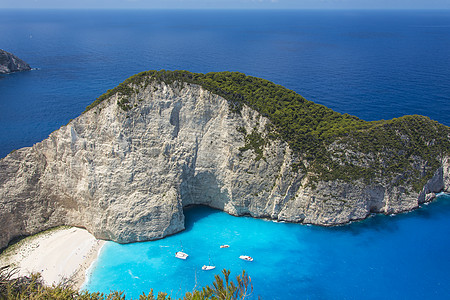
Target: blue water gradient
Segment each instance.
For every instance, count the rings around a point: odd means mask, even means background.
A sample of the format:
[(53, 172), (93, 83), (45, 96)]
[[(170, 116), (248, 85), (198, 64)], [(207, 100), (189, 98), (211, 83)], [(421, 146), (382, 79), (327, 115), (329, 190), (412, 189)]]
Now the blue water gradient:
[(421, 114), (445, 124), (450, 125), (450, 11), (198, 11), (145, 10), (141, 11), (25, 10), (0, 10), (0, 47), (17, 55), (39, 70), (9, 75), (0, 75), (0, 158), (15, 149), (38, 142), (79, 114), (100, 95), (135, 73), (151, 69), (182, 69), (197, 72), (224, 71), (238, 71), (273, 81), (296, 91), (308, 99), (327, 106), (339, 112), (355, 115), (366, 120), (388, 119), (408, 114)]
[[(275, 222), (245, 217), (234, 217), (222, 212), (205, 207), (196, 207), (186, 210), (186, 231), (157, 241), (121, 245), (113, 242), (106, 243), (84, 288), (93, 291), (107, 292), (111, 289), (123, 290), (128, 297), (137, 298), (143, 291), (148, 292), (152, 288), (156, 291), (165, 291), (173, 296), (180, 297), (186, 292), (213, 282), (215, 274), (219, 274), (223, 268), (231, 270), (234, 277), (246, 269), (251, 277), (254, 289), (253, 300), (259, 295), (264, 299), (446, 299), (450, 294), (450, 261), (447, 256), (450, 251), (450, 223), (448, 219), (450, 212), (450, 196), (442, 194), (437, 201), (411, 213), (394, 216), (375, 216), (364, 221), (344, 226), (329, 228)], [(182, 247), (190, 255), (186, 261), (175, 258), (175, 253)], [(212, 271), (202, 271), (201, 267), (211, 261), (217, 268)], [(254, 257), (253, 263), (238, 259), (243, 254)], [(231, 248), (221, 249), (220, 244), (229, 244)]]
[[(296, 91), (308, 99), (327, 106), (339, 112), (352, 114), (367, 120), (388, 119), (407, 114), (422, 114), (450, 126), (450, 11), (179, 11), (157, 10), (132, 11), (34, 10), (0, 10), (0, 48), (13, 52), (37, 70), (0, 76), (0, 157), (5, 157), (12, 150), (38, 142), (79, 114), (100, 95), (135, 73), (151, 69), (183, 69), (195, 72), (238, 71), (273, 81)], [(393, 217), (378, 216), (363, 222), (336, 228), (311, 227), (232, 217), (219, 212), (203, 208), (187, 211), (187, 231), (156, 242), (125, 245), (107, 243), (87, 287), (91, 290), (119, 289), (134, 297), (150, 289), (169, 291), (176, 297), (194, 287), (212, 283), (214, 274), (227, 267), (237, 276), (244, 267), (251, 275), (256, 295), (260, 294), (265, 299), (444, 299), (450, 296), (449, 226), (450, 204), (447, 196), (439, 201), (409, 214)], [(177, 260), (173, 256), (182, 246), (191, 255), (187, 261)], [(214, 272), (203, 272), (199, 269), (210, 260), (218, 267)], [(240, 254), (252, 255), (256, 261), (249, 263), (237, 259)], [(230, 243), (230, 249), (219, 249), (221, 243)]]

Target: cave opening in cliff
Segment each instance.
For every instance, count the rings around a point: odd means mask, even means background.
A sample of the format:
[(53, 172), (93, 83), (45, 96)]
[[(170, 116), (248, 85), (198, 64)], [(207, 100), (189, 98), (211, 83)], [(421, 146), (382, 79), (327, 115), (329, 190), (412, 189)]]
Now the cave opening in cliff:
[(206, 205), (199, 205), (195, 204), (193, 205), (189, 205), (183, 208), (183, 212), (185, 217), (185, 231), (189, 231), (193, 229), (195, 227), (195, 223), (200, 220), (211, 217), (216, 214), (220, 213), (223, 211), (216, 209), (212, 208)]

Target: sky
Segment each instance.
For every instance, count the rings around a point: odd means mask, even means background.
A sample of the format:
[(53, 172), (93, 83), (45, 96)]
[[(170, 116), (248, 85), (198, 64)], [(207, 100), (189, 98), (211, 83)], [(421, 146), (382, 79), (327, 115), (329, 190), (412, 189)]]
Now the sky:
[(61, 9), (169, 9), (450, 9), (450, 0), (0, 0), (0, 9), (10, 8), (29, 9), (46, 9), (50, 8)]

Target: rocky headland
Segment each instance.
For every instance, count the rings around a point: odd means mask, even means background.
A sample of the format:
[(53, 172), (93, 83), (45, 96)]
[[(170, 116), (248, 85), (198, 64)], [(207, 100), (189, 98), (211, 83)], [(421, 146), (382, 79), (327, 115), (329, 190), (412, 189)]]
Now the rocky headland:
[(265, 80), (230, 72), (199, 74), (182, 71), (148, 71), (134, 76), (100, 97), (80, 116), (54, 132), (45, 140), (32, 146), (14, 151), (0, 161), (0, 249), (16, 237), (30, 235), (58, 225), (71, 225), (85, 228), (96, 237), (123, 243), (156, 239), (184, 230), (183, 207), (196, 204), (207, 205), (237, 216), (242, 215), (293, 222), (332, 226), (366, 218), (373, 213), (392, 214), (411, 210), (434, 198), (437, 192), (450, 192), (450, 128), (422, 116), (407, 116), (387, 121), (367, 122), (352, 116), (339, 114), (325, 107), (306, 100), (294, 92)]
[(13, 54), (10, 53), (1, 49), (0, 50), (0, 74), (4, 74), (21, 71), (31, 70), (31, 67), (25, 62)]

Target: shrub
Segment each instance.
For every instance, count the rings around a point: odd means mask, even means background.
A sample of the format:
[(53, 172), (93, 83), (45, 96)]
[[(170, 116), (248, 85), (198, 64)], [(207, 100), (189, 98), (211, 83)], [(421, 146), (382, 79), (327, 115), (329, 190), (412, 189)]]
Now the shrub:
[[(21, 277), (15, 278), (18, 271), (7, 266), (0, 268), (0, 300), (25, 299), (36, 300), (41, 299), (76, 300), (126, 300), (125, 292), (112, 291), (108, 294), (99, 293), (97, 292), (91, 293), (87, 291), (79, 291), (73, 288), (68, 282), (48, 287), (43, 284), (39, 274), (35, 274), (30, 277)], [(212, 285), (203, 287), (202, 290), (195, 290), (191, 293), (186, 293), (184, 297), (179, 299), (188, 300), (213, 299), (227, 300), (238, 299), (244, 299), (251, 295), (253, 289), (250, 276), (244, 271), (236, 277), (236, 284), (230, 278), (230, 270), (222, 270), (223, 278), (219, 275), (215, 275), (215, 280)], [(159, 292), (155, 299), (155, 297), (152, 289), (148, 294), (143, 293), (138, 300), (172, 300), (171, 296), (163, 292)]]

